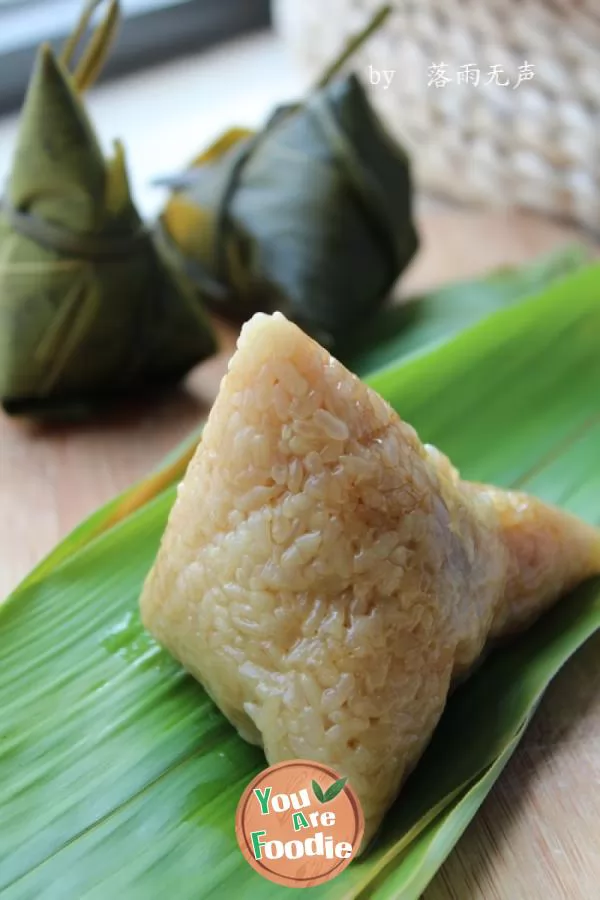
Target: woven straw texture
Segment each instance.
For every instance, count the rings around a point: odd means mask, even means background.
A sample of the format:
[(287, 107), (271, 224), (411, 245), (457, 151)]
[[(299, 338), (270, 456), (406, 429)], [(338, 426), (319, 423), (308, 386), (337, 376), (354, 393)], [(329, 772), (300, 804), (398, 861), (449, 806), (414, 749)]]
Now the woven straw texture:
[[(392, 0), (393, 12), (381, 28), (354, 58), (351, 64), (370, 88), (373, 101), (390, 128), (411, 153), (417, 182), (424, 189), (462, 201), (493, 206), (514, 204), (573, 221), (600, 234), (600, 2), (590, 0)], [(310, 74), (314, 75), (338, 53), (348, 35), (360, 29), (380, 4), (379, 0), (274, 0), (275, 23)], [(433, 65), (443, 63), (447, 82), (437, 87), (432, 83)], [(527, 63), (534, 76), (518, 84), (520, 67)], [(458, 73), (472, 63), (472, 80), (467, 83)]]

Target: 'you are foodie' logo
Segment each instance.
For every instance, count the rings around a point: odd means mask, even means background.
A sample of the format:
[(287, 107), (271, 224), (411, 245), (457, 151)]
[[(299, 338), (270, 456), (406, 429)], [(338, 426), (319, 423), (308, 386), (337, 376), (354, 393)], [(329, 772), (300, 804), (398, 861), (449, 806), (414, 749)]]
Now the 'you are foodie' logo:
[(364, 819), (358, 800), (348, 781), (326, 766), (306, 760), (292, 760), (267, 768), (248, 785), (239, 803), (236, 818), (236, 836), (243, 855), (253, 868), (266, 878), (278, 884), (294, 887), (308, 887), (323, 883), (341, 873), (358, 852), (364, 831)]

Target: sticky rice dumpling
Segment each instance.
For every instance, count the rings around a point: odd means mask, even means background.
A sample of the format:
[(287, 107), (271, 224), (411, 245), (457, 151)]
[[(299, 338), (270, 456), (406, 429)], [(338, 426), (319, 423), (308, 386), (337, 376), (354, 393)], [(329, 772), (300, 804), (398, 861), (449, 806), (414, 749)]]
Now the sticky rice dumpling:
[(412, 185), (409, 161), (403, 149), (391, 140), (371, 106), (361, 82), (353, 74), (311, 92), (305, 102), (277, 108), (261, 131), (253, 134), (240, 128), (231, 130), (195, 160), (189, 171), (164, 181), (174, 191), (156, 226), (157, 245), (176, 270), (194, 286), (203, 302), (217, 314), (240, 324), (257, 311), (281, 310), (328, 346), (362, 326), (387, 299), (392, 287), (412, 259), (419, 245), (412, 210)]
[(14, 159), (0, 209), (0, 399), (8, 413), (39, 416), (91, 410), (101, 401), (181, 379), (191, 367), (214, 352), (217, 343), (210, 323), (196, 297), (161, 260), (132, 200), (123, 146), (116, 142), (113, 156), (105, 160), (74, 76), (46, 45), (38, 53), (22, 112)]
[(141, 600), (142, 620), (154, 635), (198, 679), (246, 740), (263, 745), (270, 764), (293, 757), (321, 760), (349, 778), (363, 805), (368, 842), (427, 744), (443, 710), (452, 681), (472, 668), (489, 639), (522, 628), (579, 581), (600, 571), (600, 533), (579, 520), (526, 495), (463, 481), (443, 453), (422, 444), (415, 432), (386, 403), (294, 325), (278, 314), (255, 316), (245, 327), (196, 453), (178, 493), (154, 568), (148, 577)]
[(355, 73), (343, 73), (355, 53), (382, 25), (392, 11), (386, 3), (348, 41), (304, 99), (277, 107), (259, 131), (232, 127), (194, 160), (186, 172), (159, 180), (173, 192), (156, 225), (156, 241), (162, 254), (216, 314), (241, 324), (254, 312), (280, 310), (329, 347), (346, 338), (371, 318), (415, 254), (419, 241), (413, 218), (412, 182), (409, 160), (403, 148), (391, 138), (376, 113)]

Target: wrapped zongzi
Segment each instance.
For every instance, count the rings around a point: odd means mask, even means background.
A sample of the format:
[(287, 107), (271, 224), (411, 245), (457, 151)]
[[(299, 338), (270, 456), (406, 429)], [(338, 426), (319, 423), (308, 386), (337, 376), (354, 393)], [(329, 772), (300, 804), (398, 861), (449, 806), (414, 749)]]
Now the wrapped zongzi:
[(336, 63), (304, 102), (278, 108), (258, 134), (237, 128), (224, 135), (179, 176), (162, 180), (174, 190), (156, 228), (163, 252), (196, 287), (201, 298), (216, 312), (242, 322), (256, 311), (281, 310), (314, 335), (327, 342), (347, 332), (372, 315), (417, 250), (417, 237), (412, 219), (410, 171), (406, 155), (384, 130), (356, 76), (334, 77), (339, 67)]
[[(48, 46), (40, 48), (22, 112), (13, 164), (0, 209), (0, 396), (8, 412), (34, 414), (80, 409), (115, 393), (181, 377), (191, 366), (214, 351), (214, 337), (197, 298), (156, 252), (151, 235), (141, 221), (131, 198), (122, 146), (116, 145), (113, 158), (105, 160), (79, 95), (96, 75), (119, 12), (115, 1), (72, 75)], [(91, 3), (84, 16), (85, 21), (97, 3)], [(65, 51), (65, 59), (72, 55), (71, 41)]]

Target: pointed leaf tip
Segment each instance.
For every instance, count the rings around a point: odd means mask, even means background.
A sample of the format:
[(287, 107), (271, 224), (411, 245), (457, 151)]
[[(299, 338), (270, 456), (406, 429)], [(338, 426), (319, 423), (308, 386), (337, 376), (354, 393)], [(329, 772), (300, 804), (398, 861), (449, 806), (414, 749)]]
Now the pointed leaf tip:
[(344, 788), (347, 781), (347, 777), (343, 777), (332, 783), (325, 793), (324, 796), (324, 802), (329, 802), (339, 795)]
[(29, 84), (31, 86), (39, 80), (43, 84), (58, 82), (62, 85), (68, 86), (68, 72), (60, 63), (50, 43), (45, 42), (39, 47)]
[(49, 42), (43, 42), (40, 46), (38, 50), (38, 58), (41, 59), (44, 65), (51, 64), (56, 61), (53, 49)]
[(27, 205), (33, 214), (47, 217), (76, 231), (92, 231), (98, 220), (98, 208), (104, 199), (105, 163), (94, 129), (85, 109), (76, 93), (69, 72), (56, 56), (48, 43), (40, 45), (21, 112), (17, 139), (9, 181), (8, 194), (12, 204), (17, 208)]

